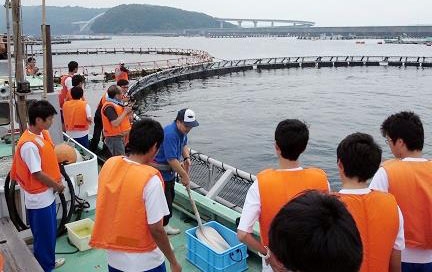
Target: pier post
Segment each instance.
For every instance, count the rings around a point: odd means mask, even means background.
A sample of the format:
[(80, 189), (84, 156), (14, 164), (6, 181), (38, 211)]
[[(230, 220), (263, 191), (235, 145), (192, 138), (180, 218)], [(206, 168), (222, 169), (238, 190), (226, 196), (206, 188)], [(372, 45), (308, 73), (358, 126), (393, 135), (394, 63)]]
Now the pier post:
[[(15, 67), (15, 82), (17, 87), (21, 86), (25, 86), (27, 85), (25, 81), (23, 61), (23, 44), (21, 30), (21, 0), (11, 1), (12, 5), (13, 33), (14, 45)], [(26, 98), (25, 95), (14, 92), (15, 95), (17, 95), (17, 110), (20, 117), (18, 120), (20, 127), (20, 131), (23, 132), (27, 129), (27, 124), (26, 120), (27, 112)], [(16, 89), (15, 91), (19, 91), (18, 87)]]

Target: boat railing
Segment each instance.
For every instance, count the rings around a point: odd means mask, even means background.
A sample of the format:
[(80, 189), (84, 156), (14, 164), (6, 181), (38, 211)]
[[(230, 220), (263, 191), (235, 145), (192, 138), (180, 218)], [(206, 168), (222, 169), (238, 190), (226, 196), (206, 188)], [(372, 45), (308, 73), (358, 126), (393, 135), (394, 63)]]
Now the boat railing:
[(209, 198), (236, 211), (241, 212), (246, 196), (248, 189), (257, 178), (251, 174), (238, 169), (194, 150), (191, 150), (190, 156), (192, 161), (190, 176), (192, 184), (191, 188), (196, 191)]
[(291, 57), (258, 58), (252, 59), (230, 60), (223, 60), (215, 62), (204, 62), (160, 71), (140, 78), (129, 90), (129, 95), (133, 96), (137, 94), (141, 91), (166, 82), (172, 82), (172, 80), (180, 80), (208, 77), (214, 75), (220, 75), (228, 73), (254, 69), (271, 69), (297, 67), (297, 68), (308, 67), (312, 68), (331, 67), (368, 66), (399, 66), (432, 67), (432, 57), (406, 56), (301, 56)]

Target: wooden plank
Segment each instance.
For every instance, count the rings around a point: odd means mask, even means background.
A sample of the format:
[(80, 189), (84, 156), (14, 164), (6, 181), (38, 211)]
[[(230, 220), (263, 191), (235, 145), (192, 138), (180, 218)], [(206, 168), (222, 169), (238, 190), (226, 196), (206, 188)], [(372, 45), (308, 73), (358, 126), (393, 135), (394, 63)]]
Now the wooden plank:
[(24, 241), (19, 238), (16, 230), (9, 218), (0, 218), (0, 252), (3, 256), (5, 260), (4, 268), (4, 272), (43, 272), (43, 270), (28, 248), (25, 244)]

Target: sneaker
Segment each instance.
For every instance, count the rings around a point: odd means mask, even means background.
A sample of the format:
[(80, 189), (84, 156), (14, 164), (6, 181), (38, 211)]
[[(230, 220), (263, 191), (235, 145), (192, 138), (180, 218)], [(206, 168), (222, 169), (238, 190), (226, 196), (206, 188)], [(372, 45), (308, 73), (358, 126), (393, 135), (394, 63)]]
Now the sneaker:
[(64, 266), (65, 260), (65, 258), (59, 258), (55, 260), (55, 269), (61, 267), (63, 264)]
[(168, 225), (166, 225), (165, 227), (164, 225), (165, 232), (169, 235), (175, 235), (180, 233), (180, 229), (174, 228)]

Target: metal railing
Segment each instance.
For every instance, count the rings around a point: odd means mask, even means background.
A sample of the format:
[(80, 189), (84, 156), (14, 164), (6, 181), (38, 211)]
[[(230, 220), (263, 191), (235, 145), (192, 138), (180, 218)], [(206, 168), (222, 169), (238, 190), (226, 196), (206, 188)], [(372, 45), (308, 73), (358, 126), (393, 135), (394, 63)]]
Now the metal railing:
[(191, 150), (190, 157), (192, 161), (192, 165), (190, 175), (191, 180), (193, 183), (191, 186), (192, 189), (219, 203), (237, 211), (241, 213), (248, 189), (257, 178), (253, 175), (243, 171), (215, 159), (209, 157), (194, 150)]
[[(213, 61), (213, 57), (207, 52), (203, 50), (175, 48), (156, 48), (152, 47), (144, 48), (141, 47), (137, 48), (132, 47), (130, 48), (102, 48), (54, 49), (52, 51), (52, 55), (77, 55), (112, 54), (153, 54), (164, 55), (181, 56), (178, 58), (173, 58), (161, 60), (136, 62), (130, 63), (125, 63), (133, 75), (137, 75), (152, 73), (156, 71), (206, 62), (210, 62)], [(111, 64), (93, 65), (82, 65), (81, 67), (82, 71), (80, 71), (83, 75), (92, 77), (104, 76), (108, 73), (114, 73), (115, 68), (118, 63), (109, 63)], [(65, 66), (53, 68), (54, 73), (54, 77), (59, 77), (68, 72), (68, 68)], [(28, 55), (43, 55), (43, 50), (30, 50)]]

